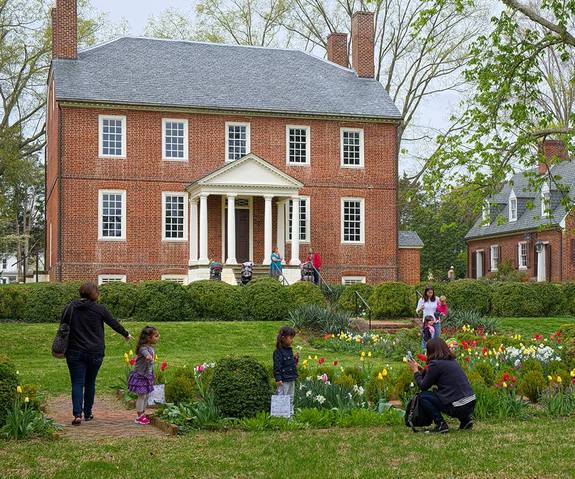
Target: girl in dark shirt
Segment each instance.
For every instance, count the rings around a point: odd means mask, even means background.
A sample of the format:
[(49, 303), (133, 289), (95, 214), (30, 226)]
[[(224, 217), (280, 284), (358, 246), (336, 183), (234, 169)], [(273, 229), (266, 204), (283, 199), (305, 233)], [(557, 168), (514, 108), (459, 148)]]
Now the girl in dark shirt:
[(278, 394), (289, 395), (291, 398), (291, 411), (293, 416), (293, 406), (295, 391), (295, 382), (298, 376), (297, 371), (297, 366), (299, 359), (299, 355), (297, 352), (294, 354), (291, 346), (296, 333), (295, 329), (285, 326), (280, 328), (276, 340), (276, 348), (273, 354), (273, 371), (277, 386)]

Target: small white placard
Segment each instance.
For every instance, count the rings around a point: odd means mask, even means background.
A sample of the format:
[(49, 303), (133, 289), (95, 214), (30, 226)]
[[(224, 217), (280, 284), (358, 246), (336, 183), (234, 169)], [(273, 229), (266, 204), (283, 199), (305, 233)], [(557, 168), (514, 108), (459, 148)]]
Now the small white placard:
[(157, 404), (165, 404), (165, 399), (164, 384), (156, 384), (153, 391), (148, 395), (148, 406), (153, 406)]
[(291, 397), (288, 395), (281, 395), (271, 395), (271, 408), (270, 415), (272, 416), (290, 418), (291, 416)]

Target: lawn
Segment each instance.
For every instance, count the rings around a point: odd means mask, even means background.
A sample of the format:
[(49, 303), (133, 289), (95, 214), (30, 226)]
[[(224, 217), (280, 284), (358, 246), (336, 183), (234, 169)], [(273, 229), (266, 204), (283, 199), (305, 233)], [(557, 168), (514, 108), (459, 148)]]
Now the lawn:
[(540, 334), (547, 336), (556, 331), (562, 326), (570, 324), (575, 324), (575, 318), (571, 317), (553, 317), (549, 318), (504, 318), (500, 319), (499, 333), (520, 334), (524, 336), (531, 337), (536, 334)]
[(66, 438), (56, 442), (34, 441), (23, 443), (0, 443), (0, 460), (3, 478), (56, 478), (60, 479), (86, 477), (103, 479), (114, 478), (126, 479), (147, 476), (170, 478), (180, 477), (239, 478), (410, 478), (566, 478), (575, 476), (575, 417), (565, 420), (481, 423), (471, 432), (454, 431), (442, 436), (415, 434), (404, 428), (311, 430), (285, 433), (205, 432), (180, 437), (164, 439), (159, 443), (147, 438), (119, 439), (100, 439), (96, 444), (87, 441), (71, 443)]

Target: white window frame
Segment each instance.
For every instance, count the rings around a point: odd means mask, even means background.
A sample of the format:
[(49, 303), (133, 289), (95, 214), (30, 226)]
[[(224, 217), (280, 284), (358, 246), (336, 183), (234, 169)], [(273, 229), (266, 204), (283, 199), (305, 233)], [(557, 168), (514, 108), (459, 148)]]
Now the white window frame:
[[(310, 166), (311, 162), (311, 130), (310, 126), (302, 125), (286, 125), (286, 164), (290, 166)], [(294, 162), (290, 161), (290, 129), (300, 129), (306, 131), (306, 162)]]
[[(497, 272), (498, 271), (498, 267), (500, 263), (501, 259), (499, 257), (499, 245), (491, 245), (490, 248), (490, 270), (493, 271)], [(494, 263), (494, 251), (496, 251), (497, 255), (496, 254), (497, 262), (498, 263)]]
[[(512, 190), (510, 195), (509, 198), (508, 204), (509, 212), (508, 214), (509, 218), (509, 222), (513, 222), (517, 221), (518, 217), (518, 205), (517, 198), (513, 190)], [(516, 205), (515, 206), (514, 209), (512, 208), (512, 204)]]
[(549, 187), (546, 182), (541, 189), (541, 217), (550, 217), (551, 197)]
[[(518, 269), (521, 270), (525, 270), (529, 267), (527, 265), (528, 255), (528, 245), (526, 241), (523, 241), (518, 243)], [(525, 263), (523, 264), (522, 260), (523, 256), (522, 253), (522, 249), (523, 245), (525, 248)]]
[(164, 281), (170, 281), (175, 282), (179, 284), (186, 285), (188, 284), (188, 276), (184, 274), (183, 275), (177, 274), (162, 274), (161, 276), (161, 280)]
[[(340, 166), (343, 168), (361, 169), (364, 168), (364, 130), (361, 128), (346, 128), (342, 127), (340, 130)], [(344, 147), (343, 142), (344, 132), (360, 132), (360, 165), (349, 165), (344, 163)]]
[[(125, 190), (102, 189), (104, 190), (98, 190), (98, 241), (126, 241), (126, 226), (127, 222), (126, 211), (127, 194)], [(103, 237), (103, 194), (118, 194), (122, 195), (122, 212), (121, 235), (120, 237)]]
[(100, 274), (102, 275), (98, 275), (98, 285), (107, 284), (114, 282), (122, 282), (126, 283), (127, 281), (127, 277), (124, 273), (124, 275), (120, 274)]
[(251, 152), (251, 137), (250, 122), (225, 122), (225, 162), (229, 162), (236, 161), (236, 159), (230, 159), (228, 155), (229, 155), (229, 126), (246, 126), (246, 155)]
[[(301, 214), (301, 200), (306, 200), (306, 211), (307, 219), (305, 227), (305, 235), (306, 239), (302, 240), (300, 234), (300, 244), (309, 244), (311, 241), (311, 212), (310, 201), (311, 201), (309, 196), (297, 196), (300, 200), (300, 216)], [(291, 198), (285, 202), (285, 239), (286, 243), (291, 244), (292, 240), (290, 238), (289, 215), (289, 207), (291, 200)]]
[(52, 264), (52, 253), (53, 239), (52, 226), (52, 222), (50, 222), (49, 225), (49, 245), (47, 255), (48, 253), (48, 267), (51, 268)]
[[(361, 245), (365, 244), (365, 198), (349, 197), (342, 197), (340, 203), (340, 239), (342, 244), (353, 245)], [(344, 240), (344, 201), (360, 201), (360, 213), (361, 217), (360, 228), (360, 241), (354, 241)]]
[[(187, 162), (189, 158), (188, 153), (189, 155), (189, 125), (187, 119), (175, 118), (162, 118), (162, 160), (166, 161)], [(166, 123), (184, 123), (183, 158), (175, 157), (170, 157), (166, 156)]]
[[(99, 131), (98, 144), (99, 158), (114, 158), (125, 159), (127, 155), (126, 148), (126, 141), (127, 121), (126, 116), (122, 115), (99, 115)], [(122, 120), (122, 155), (112, 155), (103, 153), (103, 122), (105, 119)]]
[(484, 203), (482, 211), (482, 222), (483, 222), (482, 226), (487, 226), (491, 221), (491, 216), (490, 218), (491, 212), (491, 205), (490, 203), (487, 199)]
[(343, 285), (364, 284), (366, 283), (366, 277), (364, 276), (342, 276), (341, 279), (341, 284)]
[[(188, 242), (188, 232), (189, 228), (188, 219), (188, 211), (189, 207), (188, 194), (187, 192), (162, 192), (162, 199), (161, 197), (162, 205), (162, 241), (169, 242)], [(178, 196), (184, 198), (184, 203), (183, 232), (183, 238), (167, 238), (166, 235), (166, 196)]]

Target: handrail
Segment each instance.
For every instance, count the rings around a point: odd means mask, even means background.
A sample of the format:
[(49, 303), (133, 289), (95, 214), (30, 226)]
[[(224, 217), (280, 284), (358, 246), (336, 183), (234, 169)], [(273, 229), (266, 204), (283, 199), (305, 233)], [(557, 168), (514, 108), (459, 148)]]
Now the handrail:
[(355, 303), (355, 309), (356, 315), (359, 314), (359, 302), (361, 302), (363, 306), (362, 305), (362, 309), (367, 310), (368, 318), (368, 327), (371, 331), (372, 309), (370, 306), (359, 292), (360, 291), (354, 291)]
[(314, 266), (312, 262), (310, 260), (310, 263), (313, 269), (317, 274), (319, 278), (320, 282), (320, 286), (326, 288), (330, 294), (333, 294), (333, 290), (332, 289), (329, 285), (323, 278), (323, 277), (318, 269)]

